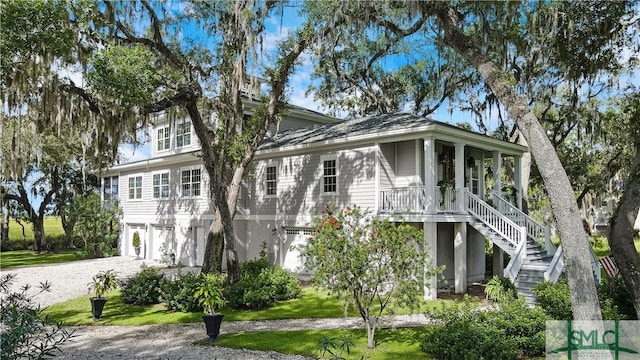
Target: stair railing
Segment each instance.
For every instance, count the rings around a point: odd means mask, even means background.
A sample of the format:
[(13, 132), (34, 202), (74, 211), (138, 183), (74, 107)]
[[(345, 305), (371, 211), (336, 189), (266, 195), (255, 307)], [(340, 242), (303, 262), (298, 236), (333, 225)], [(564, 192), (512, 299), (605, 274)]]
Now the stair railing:
[(544, 273), (544, 279), (551, 282), (557, 282), (557, 281), (564, 271), (565, 265), (564, 265), (562, 244), (557, 249), (547, 269)]
[(552, 255), (557, 251), (551, 240), (549, 227), (539, 223), (498, 194), (492, 190), (492, 197), (499, 212), (505, 215), (520, 226), (526, 226), (527, 237), (531, 239), (546, 249), (548, 255)]
[(468, 212), (481, 221), (499, 235), (513, 245), (516, 248), (524, 236), (524, 242), (526, 245), (526, 229), (522, 228), (497, 210), (466, 189), (465, 194)]
[(527, 243), (526, 238), (526, 230), (523, 226), (521, 229), (521, 238), (517, 245), (516, 250), (511, 259), (507, 265), (505, 269), (505, 276), (509, 278), (513, 282), (515, 282), (517, 276), (525, 262), (526, 256)]

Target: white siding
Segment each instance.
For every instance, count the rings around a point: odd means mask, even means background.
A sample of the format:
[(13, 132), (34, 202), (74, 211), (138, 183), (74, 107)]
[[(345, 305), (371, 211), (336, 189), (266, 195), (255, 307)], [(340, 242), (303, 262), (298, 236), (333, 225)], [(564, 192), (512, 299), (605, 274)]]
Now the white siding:
[[(260, 161), (255, 164), (254, 172), (255, 176), (251, 178), (249, 187), (253, 190), (249, 195), (246, 201), (248, 211), (253, 215), (307, 215), (311, 216), (322, 210), (327, 202), (343, 208), (355, 204), (365, 208), (373, 209), (375, 204), (375, 146), (368, 146), (355, 149), (341, 150), (329, 153), (316, 153), (292, 156), (276, 159), (278, 170), (277, 197), (266, 197), (264, 175), (268, 161)], [(327, 194), (322, 192), (322, 163), (321, 158), (326, 155), (333, 155), (337, 158), (338, 174), (338, 194)]]

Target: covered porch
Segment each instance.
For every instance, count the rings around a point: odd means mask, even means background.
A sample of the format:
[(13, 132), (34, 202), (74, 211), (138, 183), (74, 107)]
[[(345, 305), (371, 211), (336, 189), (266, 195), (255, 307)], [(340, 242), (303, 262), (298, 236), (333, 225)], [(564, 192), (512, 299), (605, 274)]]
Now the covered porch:
[[(521, 186), (521, 166), (523, 147), (498, 140), (492, 141), (479, 141), (444, 138), (430, 137), (378, 144), (378, 154), (376, 163), (376, 177), (377, 181), (376, 208), (378, 214), (467, 214), (465, 192), (467, 191), (485, 201), (492, 197), (485, 191), (487, 172), (491, 172), (492, 192), (511, 201), (518, 209), (522, 209)], [(492, 174), (501, 174), (504, 168), (505, 158), (508, 162), (509, 172), (513, 174), (513, 186), (509, 185), (507, 193), (503, 192), (503, 185), (501, 177)]]

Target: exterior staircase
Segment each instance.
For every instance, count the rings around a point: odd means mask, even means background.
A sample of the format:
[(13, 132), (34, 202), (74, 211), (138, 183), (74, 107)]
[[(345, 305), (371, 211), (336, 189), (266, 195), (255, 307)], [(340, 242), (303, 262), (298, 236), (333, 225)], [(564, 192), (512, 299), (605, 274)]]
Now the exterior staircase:
[(548, 227), (541, 225), (499, 195), (493, 194), (493, 207), (475, 195), (467, 191), (465, 196), (468, 211), (473, 217), (469, 224), (507, 253), (511, 259), (504, 271), (504, 275), (514, 283), (519, 294), (524, 297), (527, 303), (535, 305), (535, 295), (531, 292), (531, 288), (543, 280), (556, 281), (564, 271), (564, 263), (562, 259), (562, 248), (557, 248), (551, 243)]

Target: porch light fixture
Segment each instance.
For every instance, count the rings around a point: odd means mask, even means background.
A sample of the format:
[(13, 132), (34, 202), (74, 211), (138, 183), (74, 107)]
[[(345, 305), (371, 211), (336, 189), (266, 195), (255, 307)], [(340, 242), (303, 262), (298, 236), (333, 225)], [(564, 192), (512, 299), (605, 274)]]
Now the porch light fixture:
[(277, 230), (274, 226), (274, 228), (272, 228), (272, 235), (276, 235)]
[(470, 168), (475, 166), (475, 158), (472, 156), (467, 159), (467, 166), (470, 167)]

